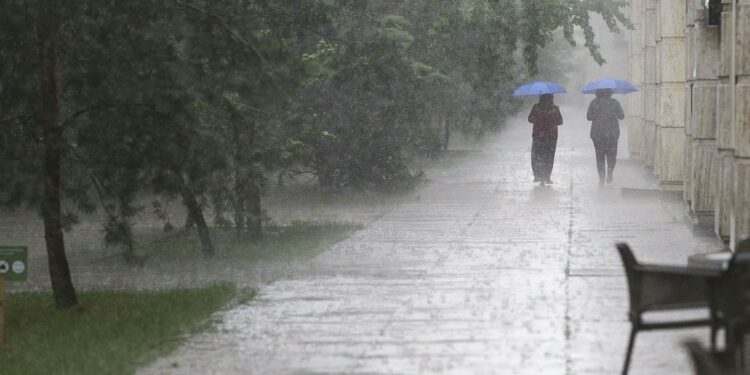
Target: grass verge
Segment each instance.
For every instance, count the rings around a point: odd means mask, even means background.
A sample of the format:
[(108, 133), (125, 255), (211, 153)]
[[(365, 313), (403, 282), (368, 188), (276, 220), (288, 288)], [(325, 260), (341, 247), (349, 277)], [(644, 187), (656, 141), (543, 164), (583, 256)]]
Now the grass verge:
[(52, 296), (47, 293), (17, 293), (8, 295), (6, 303), (6, 343), (4, 351), (0, 352), (0, 374), (133, 374), (137, 368), (174, 349), (188, 336), (208, 327), (210, 315), (226, 304), (236, 294), (233, 286), (223, 284), (199, 289), (180, 289), (149, 292), (88, 292), (80, 293), (81, 308), (74, 311), (59, 311), (52, 306)]
[[(264, 228), (264, 236), (257, 240), (245, 240), (237, 238), (236, 233), (230, 229), (211, 228), (212, 240), (217, 251), (216, 258), (251, 262), (256, 261), (302, 261), (311, 259), (331, 246), (341, 241), (357, 230), (361, 229), (362, 225), (331, 222), (295, 222), (284, 226), (271, 226)], [(194, 230), (183, 230), (138, 249), (139, 255), (145, 256), (148, 262), (165, 263), (184, 260), (202, 259), (200, 244)]]

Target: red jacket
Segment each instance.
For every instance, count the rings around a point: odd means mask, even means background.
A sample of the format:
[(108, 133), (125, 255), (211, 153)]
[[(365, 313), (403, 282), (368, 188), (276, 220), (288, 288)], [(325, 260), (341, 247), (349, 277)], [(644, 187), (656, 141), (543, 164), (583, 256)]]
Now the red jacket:
[(554, 105), (542, 105), (538, 103), (533, 106), (533, 107), (529, 115), (528, 120), (533, 126), (532, 138), (535, 140), (546, 141), (556, 141), (558, 137), (558, 131), (557, 127), (563, 124), (563, 120), (558, 106)]

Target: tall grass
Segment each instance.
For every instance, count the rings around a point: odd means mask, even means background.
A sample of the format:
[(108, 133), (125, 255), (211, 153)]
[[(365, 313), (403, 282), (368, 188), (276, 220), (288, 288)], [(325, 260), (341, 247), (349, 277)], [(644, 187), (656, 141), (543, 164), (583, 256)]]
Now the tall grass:
[(0, 374), (133, 374), (136, 368), (177, 347), (183, 339), (210, 325), (208, 319), (212, 313), (226, 304), (235, 294), (235, 288), (227, 284), (197, 289), (183, 289), (148, 292), (85, 292), (80, 294), (81, 308), (73, 311), (61, 311), (53, 308), (51, 296), (46, 293), (20, 293), (8, 295), (6, 303), (7, 333), (5, 349), (0, 354)]

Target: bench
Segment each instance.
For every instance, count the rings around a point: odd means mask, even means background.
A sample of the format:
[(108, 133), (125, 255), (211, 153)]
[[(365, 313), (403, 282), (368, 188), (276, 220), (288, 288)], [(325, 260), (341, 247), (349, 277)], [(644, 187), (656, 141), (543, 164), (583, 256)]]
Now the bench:
[[(744, 337), (750, 326), (750, 238), (739, 243), (727, 266), (710, 269), (687, 267), (652, 265), (639, 263), (628, 245), (623, 243), (617, 245), (627, 278), (630, 301), (629, 318), (631, 325), (631, 331), (623, 367), (622, 374), (627, 374), (629, 367), (636, 336), (639, 331), (698, 327), (703, 326), (710, 327), (711, 350), (715, 352), (717, 331), (722, 327), (725, 331), (726, 350), (729, 356), (733, 356), (737, 368), (746, 368)], [(704, 319), (683, 319), (661, 320), (654, 322), (644, 319), (644, 313), (659, 311), (675, 311), (693, 309), (701, 307), (708, 307), (708, 317)]]
[[(719, 325), (718, 319), (711, 313), (708, 288), (709, 280), (718, 279), (721, 275), (720, 271), (697, 269), (685, 267), (642, 264), (638, 262), (628, 244), (620, 243), (617, 247), (624, 267), (628, 285), (630, 304), (628, 316), (631, 324), (631, 330), (622, 372), (623, 375), (628, 373), (633, 350), (637, 333), (641, 331), (688, 328), (705, 326), (710, 328), (711, 348), (715, 347), (716, 335)], [(643, 318), (645, 313), (659, 311), (674, 311), (699, 308), (706, 307), (710, 315), (701, 319), (679, 319), (652, 321)]]

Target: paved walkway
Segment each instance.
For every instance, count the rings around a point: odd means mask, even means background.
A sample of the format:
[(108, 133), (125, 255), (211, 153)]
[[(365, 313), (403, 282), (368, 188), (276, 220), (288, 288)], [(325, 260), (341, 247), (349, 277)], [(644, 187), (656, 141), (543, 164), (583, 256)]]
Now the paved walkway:
[[(712, 238), (692, 238), (679, 201), (657, 197), (631, 198), (621, 196), (620, 187), (644, 187), (650, 185), (636, 163), (623, 162), (617, 171), (615, 187), (599, 188), (586, 123), (568, 123), (562, 127), (553, 187), (541, 188), (532, 186), (529, 163), (529, 124), (516, 119), (492, 142), (442, 173), (431, 173), (429, 180), (413, 197), (318, 258), (299, 275), (264, 286), (258, 300), (224, 313), (216, 331), (196, 337), (175, 353), (145, 369), (143, 373), (290, 374), (431, 373), (474, 374), (614, 374), (619, 371), (628, 333), (626, 285), (613, 243), (628, 240), (642, 260), (684, 264), (689, 253), (714, 250), (718, 243)], [(686, 374), (690, 366), (678, 343), (686, 336), (707, 337), (707, 330), (690, 330), (679, 333), (644, 333), (638, 338), (632, 374)], [(565, 118), (582, 118), (580, 111), (564, 108)]]

